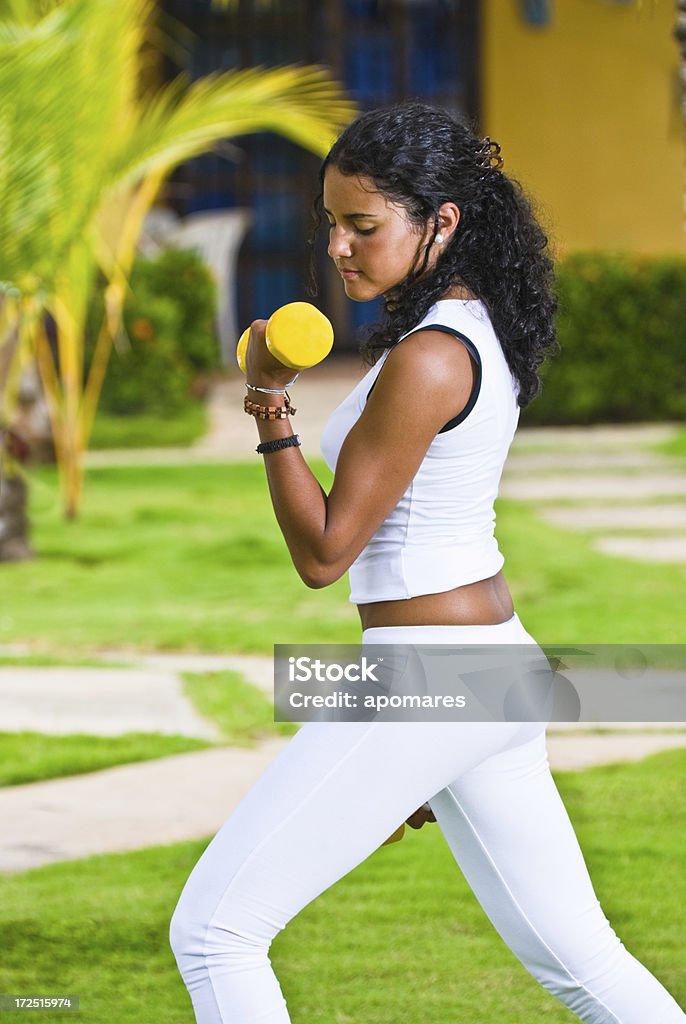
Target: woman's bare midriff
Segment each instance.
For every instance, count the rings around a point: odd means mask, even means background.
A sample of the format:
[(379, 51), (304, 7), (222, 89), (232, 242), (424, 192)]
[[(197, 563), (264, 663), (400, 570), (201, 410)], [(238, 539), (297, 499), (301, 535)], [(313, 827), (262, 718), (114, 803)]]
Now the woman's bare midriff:
[(408, 599), (368, 603), (357, 606), (363, 629), (391, 626), (434, 625), (483, 625), (504, 623), (514, 615), (513, 603), (504, 575), (500, 572), (493, 577), (440, 593), (423, 595)]

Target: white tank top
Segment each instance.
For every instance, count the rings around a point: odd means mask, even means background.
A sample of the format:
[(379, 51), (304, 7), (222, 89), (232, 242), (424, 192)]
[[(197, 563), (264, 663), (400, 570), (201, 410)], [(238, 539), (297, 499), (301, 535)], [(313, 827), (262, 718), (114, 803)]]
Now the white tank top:
[[(384, 600), (406, 599), (423, 594), (442, 592), (495, 575), (505, 563), (494, 536), (495, 519), (494, 506), (503, 466), (518, 423), (517, 384), (510, 371), (486, 309), (481, 300), (439, 300), (409, 334), (426, 327), (443, 327), (466, 346), (478, 366), (473, 392), (463, 412), (443, 428), (433, 440), (409, 488), (349, 569), (352, 602), (360, 604)], [(362, 412), (368, 396), (392, 348), (388, 349), (331, 415), (322, 434), (321, 451), (329, 467), (334, 470), (344, 440)], [(411, 419), (398, 423), (399, 432), (411, 429)]]

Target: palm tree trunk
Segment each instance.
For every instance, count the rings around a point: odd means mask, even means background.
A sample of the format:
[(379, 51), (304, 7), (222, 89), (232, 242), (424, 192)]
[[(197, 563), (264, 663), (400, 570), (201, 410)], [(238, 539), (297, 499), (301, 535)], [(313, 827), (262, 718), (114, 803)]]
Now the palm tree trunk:
[(34, 553), (29, 543), (28, 487), (20, 465), (26, 458), (30, 450), (28, 444), (17, 434), (7, 427), (0, 431), (0, 562), (21, 561), (34, 557)]
[[(29, 543), (28, 486), (21, 468), (31, 453), (33, 461), (49, 462), (55, 460), (49, 419), (39, 377), (35, 367), (31, 365), (24, 370), (19, 387), (18, 401), (12, 412), (3, 408), (0, 420), (0, 562), (21, 561), (34, 557), (34, 552)], [(6, 396), (8, 381), (19, 340), (18, 329), (10, 332), (0, 350), (0, 395)], [(10, 422), (1, 422), (5, 415)]]
[[(27, 487), (23, 477), (12, 472), (12, 461), (19, 453), (14, 446), (14, 436), (0, 418), (0, 561), (19, 561), (32, 557), (33, 553), (28, 542)], [(0, 395), (5, 396), (7, 383), (19, 342), (19, 333), (16, 329), (10, 331), (0, 347)], [(1, 409), (0, 413), (6, 414), (6, 409)]]
[(27, 510), (27, 485), (22, 475), (7, 475), (0, 468), (0, 562), (22, 561), (33, 557), (34, 553), (28, 541), (29, 525)]

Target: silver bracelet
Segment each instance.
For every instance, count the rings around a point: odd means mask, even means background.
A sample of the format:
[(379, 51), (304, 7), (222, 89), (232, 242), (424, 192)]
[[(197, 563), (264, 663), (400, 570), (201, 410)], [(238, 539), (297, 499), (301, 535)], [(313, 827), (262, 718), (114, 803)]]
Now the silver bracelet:
[(282, 395), (286, 394), (286, 388), (295, 383), (299, 375), (299, 372), (291, 381), (286, 384), (284, 389), (269, 389), (251, 385), (246, 382), (246, 386), (249, 390), (269, 394), (278, 394)]

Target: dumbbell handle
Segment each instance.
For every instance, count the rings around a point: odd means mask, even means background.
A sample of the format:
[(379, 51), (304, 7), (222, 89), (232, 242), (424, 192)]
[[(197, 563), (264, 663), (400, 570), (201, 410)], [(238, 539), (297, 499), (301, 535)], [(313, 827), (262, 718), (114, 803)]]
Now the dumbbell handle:
[[(297, 371), (316, 365), (328, 355), (333, 344), (333, 329), (329, 320), (313, 305), (303, 302), (294, 302), (281, 307), (272, 314), (268, 321), (265, 335), (267, 347), (273, 356), (283, 365)], [(246, 358), (250, 335), (249, 327), (242, 334), (237, 347), (237, 361), (242, 371), (246, 373)]]

